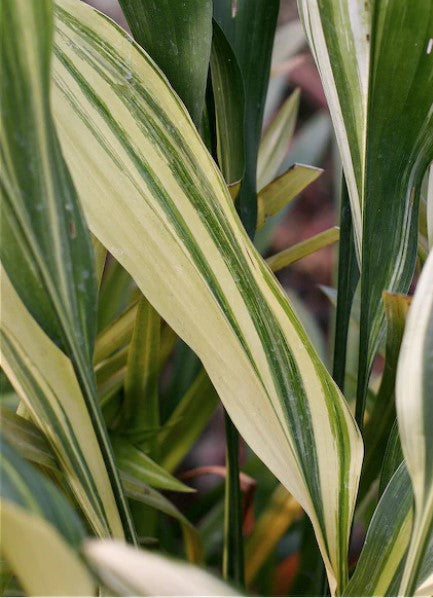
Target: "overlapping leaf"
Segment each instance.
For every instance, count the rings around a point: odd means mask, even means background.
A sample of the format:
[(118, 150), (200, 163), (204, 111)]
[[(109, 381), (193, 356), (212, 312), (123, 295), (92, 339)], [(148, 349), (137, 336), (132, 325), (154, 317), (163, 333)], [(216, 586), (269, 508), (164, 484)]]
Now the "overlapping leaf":
[[(1, 155), (2, 231), (1, 258), (8, 275), (24, 304), (50, 338), (69, 356), (74, 367), (99, 444), (126, 533), (133, 540), (134, 532), (97, 401), (95, 381), (91, 365), (96, 327), (96, 311), (97, 299), (93, 252), (86, 224), (77, 199), (76, 192), (63, 157), (51, 115), (49, 95), (51, 80), (50, 74), (53, 26), (52, 0), (29, 4), (26, 0), (7, 0), (2, 3), (1, 36), (1, 74), (2, 94)], [(18, 361), (9, 353), (9, 373), (17, 378), (14, 366), (21, 370), (17, 377), (23, 377), (25, 350)], [(21, 326), (20, 335), (4, 340), (15, 352), (19, 343), (23, 352), (25, 331)], [(39, 366), (48, 364), (40, 354)], [(49, 378), (51, 373), (40, 371), (42, 377)], [(9, 332), (13, 329), (15, 322), (9, 322)]]
[(2, 96), (1, 160), (2, 222), (1, 258), (11, 280), (27, 308), (50, 337), (67, 352), (82, 353), (85, 360), (91, 358), (95, 334), (96, 290), (92, 249), (86, 225), (78, 204), (76, 193), (62, 155), (50, 113), (49, 98), (52, 27), (51, 0), (44, 0), (37, 4), (19, 0), (2, 2), (1, 36), (2, 42), (1, 66)]
[(159, 594), (166, 596), (237, 596), (236, 591), (209, 573), (195, 566), (173, 560), (162, 555), (143, 550), (138, 552), (127, 545), (117, 541), (88, 541), (84, 549), (85, 555), (107, 587), (120, 596), (149, 596)]
[(398, 423), (402, 448), (413, 487), (415, 506), (415, 513), (413, 531), (400, 590), (402, 595), (412, 595), (416, 588), (416, 583), (433, 528), (433, 372), (433, 252), (430, 253), (420, 277), (409, 313), (399, 358), (396, 383)]
[(103, 537), (111, 534), (123, 538), (123, 532), (112, 490), (102, 457), (76, 376), (69, 360), (50, 340), (37, 324), (23, 305), (4, 271), (2, 271), (2, 320), (1, 337), (2, 365), (18, 394), (26, 405), (34, 420), (46, 436), (64, 472), (72, 491), (95, 533)]
[(310, 343), (284, 293), (247, 238), (235, 212), (224, 181), (192, 125), (186, 111), (152, 62), (132, 43), (126, 34), (105, 18), (82, 4), (62, 0), (57, 7), (53, 101), (59, 133), (91, 230), (136, 280), (144, 295), (170, 325), (198, 354), (227, 410), (249, 444), (297, 498), (313, 520), (333, 589), (346, 578), (347, 544), (362, 455), (361, 439), (345, 402)]
[(1, 458), (1, 500), (2, 554), (26, 591), (30, 595), (92, 595), (94, 591), (94, 584), (90, 574), (80, 560), (76, 552), (85, 536), (84, 527), (69, 503), (52, 482), (46, 479), (17, 455), (4, 440), (0, 437)]
[(402, 2), (395, 0), (376, 2), (356, 0), (299, 0), (298, 4), (309, 42), (316, 58), (333, 119), (350, 196), (355, 238), (361, 269), (361, 319), (357, 413), (358, 422), (362, 421), (368, 378), (384, 319), (381, 295), (383, 291), (406, 292), (411, 281), (416, 257), (417, 207), (422, 177), (433, 156), (433, 57), (430, 46), (433, 24), (433, 5), (429, 2)]
[(210, 63), (215, 110), (218, 161), (223, 175), (227, 183), (232, 185), (242, 180), (245, 166), (244, 161), (244, 90), (242, 76), (235, 54), (219, 25), (214, 21), (211, 57)]
[(359, 500), (364, 497), (374, 479), (376, 478), (379, 472), (384, 458), (384, 454), (396, 416), (395, 407), (395, 382), (399, 352), (404, 330), (406, 318), (410, 304), (411, 299), (405, 295), (385, 293), (383, 295), (387, 326), (385, 365), (380, 386), (375, 399), (365, 430), (364, 440), (365, 444), (365, 456), (363, 472), (360, 485)]
[(214, 16), (233, 49), (237, 59), (242, 77), (245, 97), (245, 112), (244, 116), (245, 138), (244, 154), (245, 158), (245, 173), (237, 203), (241, 218), (250, 236), (254, 236), (257, 216), (257, 196), (256, 192), (257, 162), (266, 94), (268, 84), (273, 42), (278, 14), (279, 0), (238, 0), (235, 5), (229, 0), (215, 0), (213, 4)]
[(120, 4), (136, 41), (148, 52), (168, 78), (171, 84), (185, 104), (195, 123), (199, 125), (203, 111), (212, 40), (212, 0), (189, 0), (185, 2), (174, 2), (170, 0), (120, 0)]
[(410, 536), (412, 521), (412, 502), (413, 496), (406, 467), (403, 462), (390, 481), (375, 511), (368, 529), (364, 545), (354, 574), (344, 592), (348, 596), (380, 596), (393, 595), (388, 593), (391, 584), (399, 569), (405, 555)]

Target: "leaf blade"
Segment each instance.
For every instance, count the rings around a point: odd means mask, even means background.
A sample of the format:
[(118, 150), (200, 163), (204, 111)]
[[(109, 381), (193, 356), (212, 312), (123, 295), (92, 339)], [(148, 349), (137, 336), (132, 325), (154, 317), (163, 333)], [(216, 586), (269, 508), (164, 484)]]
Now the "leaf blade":
[(107, 536), (110, 532), (119, 537), (123, 537), (122, 527), (109, 480), (87, 409), (70, 361), (49, 339), (24, 307), (6, 274), (2, 270), (2, 311), (1, 332), (2, 366), (20, 397), (25, 403), (35, 421), (48, 439), (65, 472), (73, 492), (97, 534)]
[(140, 0), (120, 0), (120, 4), (136, 41), (146, 50), (166, 75), (171, 84), (185, 104), (194, 122), (199, 126), (203, 110), (208, 70), (211, 50), (212, 32), (212, 0), (192, 0), (174, 3), (169, 0), (148, 0), (144, 3)]
[[(344, 2), (299, 0), (298, 4), (309, 41), (319, 68), (331, 111), (349, 191), (358, 258), (361, 269), (361, 319), (357, 411), (357, 421), (362, 428), (368, 380), (384, 322), (381, 292), (407, 292), (413, 274), (417, 250), (416, 241), (419, 190), (424, 173), (433, 156), (433, 117), (429, 85), (419, 86), (416, 81), (431, 81), (433, 68), (428, 46), (433, 24), (433, 9), (428, 3), (412, 3), (407, 11), (401, 3), (391, 0), (384, 2)], [(402, 61), (414, 76), (410, 77), (396, 66)], [(379, 155), (385, 160), (377, 161)]]
[(236, 591), (218, 579), (197, 567), (172, 560), (162, 555), (143, 550), (134, 550), (125, 544), (113, 541), (88, 541), (84, 547), (84, 552), (87, 558), (107, 585), (121, 595), (152, 595), (161, 594), (169, 596), (178, 595), (205, 596), (227, 596), (236, 595)]
[[(58, 2), (54, 106), (71, 172), (80, 173), (77, 182), (91, 230), (130, 273), (163, 318), (197, 352), (229, 413), (248, 442), (298, 498), (315, 523), (332, 586), (343, 583), (348, 538), (362, 451), (359, 434), (346, 404), (308, 340), (289, 303), (241, 227), (222, 178), (186, 116), (183, 107), (148, 60), (120, 30), (86, 6)], [(91, 185), (96, 183), (108, 190), (102, 204)], [(117, 85), (126, 70), (134, 75), (127, 85)], [(318, 463), (323, 457), (332, 476), (324, 474)], [(104, 48), (94, 46), (95, 34), (104, 38)], [(144, 238), (147, 244), (131, 244), (131, 238)], [(127, 229), (112, 225), (127, 218)], [(322, 493), (326, 493), (327, 511), (322, 510)], [(121, 200), (127, 196), (136, 198), (135, 202)], [(113, 75), (113, 55), (118, 62)], [(107, 200), (114, 212), (107, 214)], [(101, 170), (101, 159), (107, 165)], [(248, 406), (242, 401), (248, 396)]]
[(418, 283), (409, 313), (398, 362), (396, 385), (396, 404), (401, 443), (413, 487), (415, 506), (415, 515), (413, 531), (400, 589), (403, 594), (407, 595), (414, 592), (419, 571), (433, 525), (433, 448), (431, 440), (431, 433), (433, 422), (433, 410), (431, 404), (431, 383), (433, 372), (433, 252), (430, 252)]

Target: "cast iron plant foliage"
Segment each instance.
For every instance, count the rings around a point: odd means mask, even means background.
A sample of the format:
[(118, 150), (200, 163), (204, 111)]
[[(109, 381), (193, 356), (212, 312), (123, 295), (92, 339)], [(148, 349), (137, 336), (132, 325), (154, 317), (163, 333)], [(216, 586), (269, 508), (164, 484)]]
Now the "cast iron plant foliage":
[[(255, 232), (321, 173), (317, 168), (297, 164), (282, 170), (300, 96), (295, 90), (262, 136), (263, 118), (279, 4), (278, 0), (145, 0), (120, 0), (135, 41), (113, 21), (78, 0), (1, 0), (1, 22), (2, 366), (6, 395), (19, 400), (2, 399), (1, 464), (2, 586), (35, 595), (96, 595), (99, 588), (122, 595), (231, 595), (248, 592), (264, 561), (302, 507), (312, 524), (300, 544), (302, 575), (307, 564), (322, 562), (331, 595), (413, 595), (433, 592), (433, 256), (432, 252), (433, 174), (427, 175), (433, 156), (433, 5), (426, 1), (299, 0), (299, 12), (324, 85), (343, 163), (340, 233), (334, 228), (265, 261), (254, 244)], [(209, 573), (204, 535), (162, 492), (191, 492), (173, 473), (210, 420), (219, 399), (225, 408), (227, 448), (223, 577)], [(340, 244), (333, 376), (329, 373), (273, 272), (339, 238)], [(237, 431), (279, 482), (243, 551)], [(160, 399), (160, 373), (182, 338), (183, 366), (199, 358), (185, 388), (168, 408)], [(143, 546), (154, 536), (174, 555), (158, 527), (159, 512), (181, 525), (186, 563)], [(354, 321), (360, 304), (357, 399), (344, 398), (349, 320)], [(353, 521), (363, 521), (368, 528), (359, 561), (349, 575), (348, 550)], [(386, 330), (385, 365), (379, 389), (368, 381)], [(418, 260), (420, 274), (412, 303), (407, 296)]]

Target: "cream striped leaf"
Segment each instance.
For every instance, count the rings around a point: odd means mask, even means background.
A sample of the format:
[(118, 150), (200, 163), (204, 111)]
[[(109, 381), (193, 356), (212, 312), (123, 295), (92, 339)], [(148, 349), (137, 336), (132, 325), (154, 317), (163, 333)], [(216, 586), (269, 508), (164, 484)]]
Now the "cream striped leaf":
[(19, 457), (0, 435), (1, 460), (0, 467), (1, 486), (0, 491), (1, 501), (0, 508), (2, 555), (17, 578), (27, 595), (93, 595), (95, 590), (92, 578), (76, 553), (85, 537), (85, 529), (71, 505), (52, 482), (41, 475), (36, 469)]
[(94, 532), (101, 537), (114, 536), (123, 539), (123, 531), (110, 483), (101, 453), (80, 388), (70, 361), (41, 329), (26, 309), (3, 269), (1, 275), (2, 314), (1, 329), (1, 365), (19, 396), (28, 409), (34, 421), (46, 436), (57, 458), (71, 489)]
[(125, 544), (118, 541), (104, 541), (88, 540), (84, 546), (84, 553), (88, 561), (93, 567), (105, 585), (119, 596), (151, 596), (155, 595), (174, 596), (238, 596), (236, 590), (225, 583), (199, 567), (174, 560), (166, 556), (145, 550), (136, 550)]
[(344, 596), (381, 596), (394, 595), (389, 593), (390, 587), (400, 568), (406, 552), (410, 536), (413, 516), (412, 505), (413, 496), (410, 486), (410, 481), (404, 461), (396, 471), (386, 488), (375, 510), (369, 526), (361, 554), (354, 573), (344, 591)]
[(398, 421), (402, 448), (412, 482), (415, 502), (415, 513), (413, 530), (400, 591), (401, 595), (413, 595), (420, 568), (433, 528), (433, 344), (433, 252), (430, 252), (416, 289), (409, 313), (401, 348), (398, 365), (396, 385), (396, 401)]
[(96, 326), (97, 290), (91, 241), (72, 180), (63, 157), (50, 108), (51, 62), (53, 35), (53, 0), (42, 0), (36, 3), (25, 0), (4, 0), (1, 7), (0, 34), (2, 40), (0, 61), (1, 75), (0, 178), (2, 235), (0, 250), (2, 263), (21, 300), (43, 330), (69, 357), (74, 368), (99, 445), (128, 539), (134, 541), (134, 529), (115, 465), (103, 419), (99, 408), (92, 363)]
[(428, 184), (427, 199), (427, 223), (428, 241), (428, 245), (431, 251), (433, 247), (433, 163), (429, 170)]
[(333, 590), (345, 581), (348, 539), (362, 456), (362, 442), (346, 403), (318, 357), (280, 286), (248, 239), (236, 213), (222, 177), (195, 130), (187, 112), (153, 62), (114, 23), (82, 4), (63, 0), (57, 4), (53, 96), (54, 111), (62, 145), (92, 231), (134, 278), (147, 299), (182, 339), (198, 354), (229, 414), (249, 444), (299, 501), (313, 520)]
[(288, 152), (289, 145), (295, 129), (299, 106), (300, 98), (300, 91), (297, 87), (290, 96), (285, 101), (272, 122), (266, 130), (260, 143), (258, 155), (257, 170), (257, 187), (261, 191), (274, 180)]
[(68, 500), (59, 490), (51, 480), (43, 476), (40, 470), (25, 461), (4, 438), (3, 431), (0, 435), (1, 462), (0, 467), (1, 482), (0, 494), (1, 500), (13, 503), (45, 519), (53, 525), (70, 546), (76, 549), (79, 548), (86, 535), (85, 527)]
[(46, 521), (37, 515), (31, 513), (8, 501), (1, 501), (0, 506), (0, 515), (2, 523), (2, 553), (17, 577), (26, 595), (33, 596), (90, 596), (95, 595), (95, 584), (90, 573), (77, 554), (64, 540), (57, 530)]
[(361, 323), (359, 361), (357, 420), (362, 423), (368, 378), (384, 321), (384, 314), (381, 296), (383, 291), (407, 292), (412, 278), (417, 250), (417, 209), (421, 182), (426, 169), (433, 157), (433, 56), (429, 50), (433, 28), (433, 3), (420, 1), (407, 3), (399, 0), (297, 0), (308, 39), (318, 65), (333, 120), (350, 197), (358, 257), (361, 264)]

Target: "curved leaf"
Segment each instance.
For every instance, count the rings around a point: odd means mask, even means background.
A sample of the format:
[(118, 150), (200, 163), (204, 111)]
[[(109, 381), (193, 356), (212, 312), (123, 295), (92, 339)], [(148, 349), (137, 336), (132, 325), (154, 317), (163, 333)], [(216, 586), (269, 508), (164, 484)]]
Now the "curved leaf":
[(30, 421), (14, 412), (2, 405), (0, 408), (0, 416), (1, 432), (4, 438), (16, 451), (21, 456), (25, 459), (42, 466), (47, 469), (58, 470), (58, 465), (54, 454), (47, 440), (37, 427)]
[(31, 316), (16, 293), (6, 274), (3, 270), (1, 274), (2, 306), (1, 335), (2, 366), (20, 398), (25, 404), (39, 428), (44, 432), (64, 472), (72, 491), (97, 535), (106, 536), (111, 534), (123, 538), (122, 527), (108, 476), (80, 388), (70, 361), (46, 335)]
[[(199, 563), (203, 561), (203, 550), (200, 537), (196, 529), (177, 507), (167, 498), (161, 493), (147, 485), (143, 480), (142, 472), (137, 473), (136, 469), (127, 468), (121, 473), (125, 491), (129, 498), (178, 520), (182, 530), (187, 557), (190, 562)], [(149, 519), (149, 513), (147, 513), (147, 523)]]
[(233, 185), (241, 180), (245, 171), (244, 156), (244, 93), (242, 77), (236, 57), (222, 30), (215, 20), (213, 26), (213, 36), (210, 67), (211, 66), (212, 85), (215, 107), (218, 162), (224, 177), (228, 185)]
[(242, 221), (250, 236), (254, 237), (257, 217), (257, 163), (266, 95), (270, 70), (273, 43), (279, 7), (279, 0), (238, 0), (234, 6), (231, 0), (214, 0), (213, 6), (214, 16), (233, 49), (239, 65), (243, 80), (245, 103), (244, 125), (245, 129), (245, 174), (237, 200), (237, 204)]
[(0, 495), (3, 501), (7, 501), (44, 518), (57, 529), (66, 542), (75, 548), (79, 547), (85, 536), (85, 529), (77, 515), (67, 500), (54, 485), (51, 480), (47, 479), (38, 471), (19, 456), (3, 438), (3, 433), (0, 437), (1, 459), (0, 463), (1, 481)]
[(413, 495), (406, 466), (403, 462), (393, 476), (377, 506), (368, 529), (364, 545), (354, 574), (344, 592), (344, 596), (385, 596), (401, 563), (405, 555), (409, 541), (412, 523), (412, 503)]
[(248, 443), (294, 495), (313, 520), (333, 588), (345, 580), (348, 538), (362, 455), (362, 442), (348, 407), (310, 343), (282, 289), (252, 245), (240, 223), (222, 177), (195, 130), (184, 108), (153, 64), (122, 30), (85, 5), (61, 0), (57, 9), (53, 102), (62, 141), (92, 232), (133, 276), (144, 295), (166, 321), (198, 354), (229, 414)]
[(2, 525), (2, 552), (26, 593), (35, 596), (90, 596), (95, 595), (95, 585), (90, 574), (76, 553), (68, 546), (54, 527), (35, 514), (27, 512), (23, 509), (8, 501), (3, 501), (0, 505), (0, 514)]
[(133, 541), (134, 531), (127, 504), (121, 487), (98, 402), (92, 364), (96, 324), (97, 291), (93, 251), (87, 227), (79, 205), (75, 189), (61, 151), (50, 110), (50, 73), (53, 27), (53, 1), (49, 0), (30, 4), (25, 0), (6, 0), (2, 4), (1, 34), (2, 102), (1, 155), (2, 229), (1, 258), (9, 277), (26, 307), (48, 335), (70, 358), (75, 370), (98, 441), (127, 536)]
[(86, 557), (106, 585), (120, 596), (150, 596), (154, 595), (175, 596), (234, 596), (238, 595), (235, 590), (222, 581), (203, 570), (195, 566), (173, 560), (162, 555), (143, 550), (136, 550), (125, 544), (118, 541), (93, 541), (86, 541), (84, 548)]
[(372, 483), (377, 477), (384, 459), (384, 454), (396, 416), (395, 407), (395, 381), (400, 348), (403, 336), (406, 318), (412, 298), (405, 295), (384, 292), (383, 297), (387, 325), (385, 363), (381, 382), (368, 420), (366, 424), (364, 437), (365, 449), (363, 472), (361, 478), (358, 501), (362, 499), (368, 491)]
[(203, 110), (211, 49), (212, 33), (212, 0), (190, 0), (183, 2), (168, 0), (120, 0), (120, 4), (136, 41), (142, 46), (155, 61), (167, 77), (171, 84), (185, 104), (196, 125), (200, 123)]
[(51, 46), (53, 25), (51, 0), (30, 4), (24, 0), (6, 0), (2, 5), (1, 33), (2, 43), (1, 77), (2, 85), (1, 173), (2, 209), (2, 233), (1, 258), (9, 277), (27, 308), (54, 342), (65, 350), (82, 353), (87, 361), (91, 359), (95, 334), (96, 287), (92, 246), (72, 181), (63, 158), (50, 113), (49, 100)]
[(402, 2), (398, 0), (369, 1), (351, 0), (297, 0), (309, 42), (317, 62), (332, 115), (350, 197), (358, 257), (361, 264), (361, 314), (357, 414), (357, 422), (362, 424), (369, 375), (384, 321), (384, 314), (381, 297), (383, 291), (407, 292), (412, 278), (417, 250), (417, 212), (419, 192), (424, 173), (433, 156), (433, 112), (432, 108), (433, 60), (429, 47), (433, 26), (433, 6), (431, 2)]
[(120, 437), (116, 437), (113, 441), (113, 445), (116, 459), (119, 469), (141, 481), (144, 483), (156, 488), (180, 492), (193, 492), (194, 490), (184, 484), (173, 476), (149, 457), (146, 453), (127, 441)]
[(433, 375), (433, 252), (430, 252), (418, 283), (408, 317), (398, 363), (396, 386), (396, 400), (398, 423), (402, 448), (413, 487), (415, 506), (415, 515), (412, 536), (400, 590), (402, 595), (412, 595), (415, 589), (420, 567), (433, 529), (433, 443), (432, 439), (433, 419), (432, 387)]
[(30, 595), (94, 595), (94, 584), (86, 569), (76, 554), (85, 536), (84, 527), (65, 497), (61, 494), (51, 481), (43, 477), (37, 470), (20, 458), (0, 436), (0, 447), (1, 451), (0, 472), (1, 481), (0, 492), (1, 499), (0, 512), (2, 539), (2, 554), (19, 580), (24, 590)]

